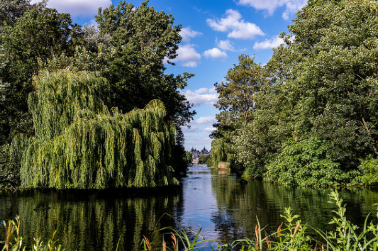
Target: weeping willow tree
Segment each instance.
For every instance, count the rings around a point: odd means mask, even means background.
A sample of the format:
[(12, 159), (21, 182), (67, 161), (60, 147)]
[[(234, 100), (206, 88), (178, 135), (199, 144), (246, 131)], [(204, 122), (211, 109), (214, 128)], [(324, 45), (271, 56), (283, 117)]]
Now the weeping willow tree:
[(225, 148), (226, 148), (225, 144), (226, 144), (224, 139), (223, 138), (213, 139), (211, 146), (211, 152), (210, 154), (211, 162), (214, 168), (218, 168), (218, 166), (219, 162), (226, 161), (227, 161), (227, 156)]
[(152, 187), (179, 184), (173, 176), (171, 151), (175, 143), (176, 131), (173, 124), (164, 122), (166, 112), (163, 103), (158, 100), (153, 100), (143, 109), (136, 109), (124, 114), (120, 113), (116, 108), (108, 109), (105, 103), (109, 94), (107, 81), (93, 73), (61, 70), (54, 73), (46, 72), (34, 79), (35, 91), (29, 95), (28, 104), (33, 117), (35, 132), (35, 137), (31, 138), (21, 135), (15, 138), (13, 142), (11, 155), (14, 161), (20, 165), (21, 181), (21, 186), (26, 187), (76, 188), (83, 189), (100, 189), (112, 187)]

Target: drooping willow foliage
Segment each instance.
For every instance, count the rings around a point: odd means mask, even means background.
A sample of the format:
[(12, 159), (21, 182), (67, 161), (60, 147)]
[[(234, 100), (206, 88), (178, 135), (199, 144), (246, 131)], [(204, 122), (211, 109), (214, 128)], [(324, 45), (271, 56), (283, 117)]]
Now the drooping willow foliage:
[(176, 131), (173, 124), (164, 122), (165, 110), (163, 103), (158, 100), (153, 100), (143, 109), (137, 109), (124, 114), (120, 113), (116, 108), (108, 109), (104, 102), (108, 97), (107, 81), (94, 73), (82, 72), (71, 72), (67, 70), (61, 70), (55, 73), (46, 72), (34, 80), (36, 91), (30, 94), (28, 102), (29, 108), (32, 114), (35, 131), (35, 137), (31, 138), (21, 135), (15, 138), (12, 144), (12, 159), (21, 166), (21, 187), (42, 187), (92, 189), (100, 189), (112, 187), (147, 187), (164, 186), (179, 183), (172, 175), (173, 171), (171, 167), (172, 157), (171, 152), (175, 143)]

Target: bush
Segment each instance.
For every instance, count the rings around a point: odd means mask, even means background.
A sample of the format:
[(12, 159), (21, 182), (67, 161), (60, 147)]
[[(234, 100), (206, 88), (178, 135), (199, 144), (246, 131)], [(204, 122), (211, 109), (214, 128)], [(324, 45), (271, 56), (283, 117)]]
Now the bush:
[(324, 146), (324, 140), (317, 138), (311, 138), (296, 142), (290, 140), (284, 144), (281, 153), (272, 161), (266, 166), (267, 171), (264, 175), (266, 180), (280, 183), (286, 185), (313, 186), (327, 186), (338, 185), (342, 183), (349, 184), (355, 182), (360, 175), (358, 170), (345, 171), (341, 170), (339, 163), (332, 161), (330, 154)]
[(378, 184), (378, 160), (377, 158), (373, 158), (372, 155), (370, 155), (365, 159), (361, 160), (361, 163), (359, 167), (362, 173), (361, 180), (363, 184), (369, 185)]

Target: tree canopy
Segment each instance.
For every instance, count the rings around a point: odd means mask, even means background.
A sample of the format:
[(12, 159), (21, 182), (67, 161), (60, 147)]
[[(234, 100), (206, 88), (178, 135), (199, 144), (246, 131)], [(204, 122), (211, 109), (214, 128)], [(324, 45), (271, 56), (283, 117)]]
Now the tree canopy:
[(108, 109), (103, 100), (107, 93), (108, 84), (106, 80), (92, 73), (82, 72), (75, 73), (65, 70), (53, 74), (47, 72), (35, 79), (36, 92), (31, 93), (29, 97), (29, 106), (32, 114), (36, 133), (34, 137), (28, 137), (21, 134), (13, 140), (11, 152), (14, 162), (21, 164), (21, 187), (46, 187), (61, 188), (100, 189), (112, 187), (151, 187), (178, 184), (177, 180), (173, 177), (172, 160), (171, 156), (175, 143), (176, 130), (173, 124), (164, 122), (165, 111), (163, 103), (157, 100), (151, 101), (144, 109), (133, 110), (125, 114), (120, 113), (117, 108)]
[[(377, 157), (378, 132), (376, 127), (378, 123), (377, 112), (377, 52), (378, 34), (375, 28), (378, 24), (377, 4), (369, 1), (350, 0), (346, 1), (311, 1), (297, 13), (292, 25), (288, 26), (289, 34), (281, 33), (285, 43), (274, 50), (272, 58), (264, 68), (266, 80), (271, 82), (263, 86), (261, 91), (255, 97), (255, 105), (245, 128), (238, 126), (234, 131), (232, 139), (233, 152), (237, 154), (237, 162), (242, 164), (246, 175), (265, 175), (267, 179), (278, 180), (272, 177), (288, 175), (290, 171), (295, 172), (296, 165), (289, 165), (289, 156), (294, 153), (290, 149), (300, 149), (301, 154), (312, 154), (305, 151), (319, 151), (319, 158), (334, 164), (305, 166), (309, 176), (301, 176), (281, 183), (316, 185), (325, 185), (332, 182), (345, 183), (360, 182), (359, 178), (361, 174), (358, 168), (362, 160), (372, 155)], [(314, 177), (323, 168), (334, 175), (333, 179), (328, 178), (320, 184), (305, 177)], [(289, 166), (291, 170), (278, 168), (277, 163)], [(345, 174), (355, 170), (352, 176)]]
[[(40, 149), (38, 143), (49, 142), (51, 149), (39, 150), (39, 158), (50, 156), (52, 146), (63, 147), (63, 134), (69, 131), (74, 135), (73, 128), (80, 115), (97, 114), (116, 116), (112, 111), (118, 111), (117, 124), (114, 117), (99, 121), (84, 120), (90, 124), (82, 124), (83, 128), (90, 126), (105, 133), (105, 126), (120, 128), (124, 126), (129, 127), (125, 121), (140, 116), (135, 114), (149, 114), (153, 110), (160, 113), (151, 119), (146, 115), (147, 123), (160, 123), (167, 125), (169, 129), (157, 131), (157, 138), (172, 147), (163, 157), (166, 164), (160, 164), (175, 168), (176, 174), (186, 172), (185, 152), (183, 148), (184, 140), (181, 127), (191, 121), (195, 113), (192, 106), (180, 92), (187, 84), (187, 80), (194, 74), (186, 73), (176, 75), (166, 74), (164, 64), (167, 59), (169, 62), (177, 56), (176, 52), (181, 39), (180, 35), (181, 25), (174, 25), (174, 17), (163, 12), (157, 12), (144, 1), (141, 5), (136, 7), (123, 1), (119, 5), (99, 10), (96, 20), (100, 26), (80, 26), (73, 23), (69, 14), (61, 13), (54, 9), (46, 8), (46, 2), (34, 5), (27, 0), (7, 0), (0, 3), (0, 144), (5, 146), (1, 149), (0, 163), (8, 163), (7, 149), (12, 141), (13, 149), (19, 149), (18, 153), (22, 155), (26, 146)], [(80, 72), (93, 79), (91, 83), (101, 83), (91, 86), (91, 95), (101, 100), (101, 106), (88, 108), (84, 114), (80, 103), (76, 103), (77, 107), (68, 104), (63, 95), (56, 104), (46, 100), (37, 88), (46, 88), (46, 96), (54, 84), (55, 91), (64, 91), (57, 85), (67, 78), (62, 72), (71, 72), (68, 77), (76, 80), (75, 73)], [(129, 180), (121, 186), (149, 186), (176, 183), (170, 175), (171, 170), (161, 175), (156, 171), (157, 180), (151, 176), (156, 174), (154, 170), (146, 180), (139, 177), (139, 181), (132, 182)], [(30, 186), (48, 186), (63, 187), (62, 183), (47, 184), (40, 180), (23, 180), (23, 184)], [(129, 146), (144, 151), (148, 140), (144, 138), (142, 146), (137, 145)], [(136, 129), (127, 132), (134, 134), (145, 127), (135, 124)], [(14, 156), (13, 161), (23, 163), (20, 156)], [(53, 167), (44, 162), (44, 172)], [(31, 171), (24, 165), (22, 176)], [(37, 161), (31, 154), (29, 159), (25, 157), (24, 161)], [(51, 79), (51, 84), (42, 84), (43, 79)], [(86, 182), (75, 187), (91, 187)], [(42, 162), (33, 162), (32, 166), (42, 165)], [(173, 156), (180, 160), (171, 163)], [(72, 88), (65, 93), (72, 95)], [(83, 95), (79, 97), (85, 99), (90, 97)], [(152, 162), (146, 165), (152, 168)], [(104, 110), (110, 110), (108, 115)], [(24, 136), (17, 136), (20, 132)], [(75, 96), (71, 99), (79, 99)]]

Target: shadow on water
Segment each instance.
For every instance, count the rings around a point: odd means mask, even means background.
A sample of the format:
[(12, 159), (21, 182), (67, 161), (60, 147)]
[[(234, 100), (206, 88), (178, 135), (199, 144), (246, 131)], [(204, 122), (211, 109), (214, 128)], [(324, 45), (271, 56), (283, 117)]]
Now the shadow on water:
[[(86, 191), (25, 190), (16, 192), (0, 191), (0, 219), (13, 218), (19, 214), (21, 222), (21, 235), (25, 238), (26, 244), (31, 242), (33, 237), (40, 236), (44, 241), (51, 237), (52, 233), (57, 230), (56, 237), (66, 250), (115, 250), (120, 237), (122, 235), (119, 250), (141, 250), (140, 245), (144, 234), (154, 243), (159, 244), (162, 236), (153, 233), (156, 229), (165, 226), (174, 226), (174, 219), (164, 216), (158, 224), (161, 216), (167, 213), (179, 219), (180, 213), (181, 187), (175, 187), (168, 190), (151, 189), (140, 192), (125, 190)], [(0, 228), (1, 239), (4, 239), (4, 229)]]
[[(291, 207), (304, 223), (325, 230), (334, 229), (328, 223), (333, 215), (334, 205), (329, 203), (329, 189), (321, 189), (284, 187), (256, 180), (244, 180), (236, 177), (225, 170), (218, 170), (200, 166), (189, 167), (188, 177), (181, 179), (181, 186), (167, 189), (129, 190), (83, 191), (72, 190), (68, 191), (44, 190), (24, 190), (14, 193), (7, 191), (0, 191), (0, 221), (20, 215), (21, 225), (21, 234), (29, 244), (33, 237), (39, 236), (46, 241), (56, 229), (56, 236), (66, 250), (114, 250), (122, 234), (119, 250), (140, 250), (140, 244), (144, 235), (148, 237), (157, 250), (161, 250), (162, 235), (153, 231), (159, 228), (169, 226), (177, 226), (173, 218), (164, 215), (159, 223), (160, 217), (166, 213), (173, 216), (184, 226), (195, 231), (202, 229), (201, 234), (207, 239), (220, 240), (224, 243), (246, 237), (253, 238), (257, 215), (261, 225), (266, 227), (267, 232), (274, 232), (283, 220), (280, 216), (285, 207)], [(374, 203), (378, 202), (377, 190), (355, 188), (339, 190), (340, 194), (347, 206), (346, 214), (349, 220), (358, 225), (362, 225), (367, 214), (375, 209)], [(4, 228), (0, 225), (0, 238), (4, 240)]]

